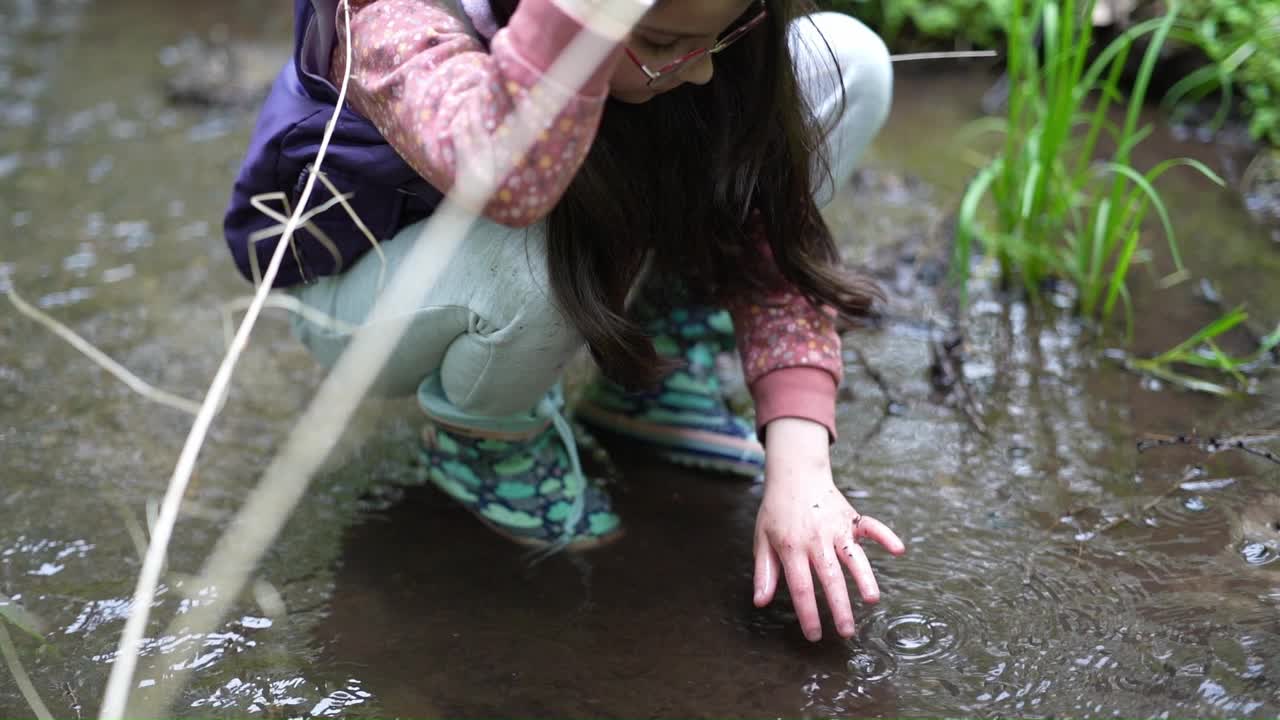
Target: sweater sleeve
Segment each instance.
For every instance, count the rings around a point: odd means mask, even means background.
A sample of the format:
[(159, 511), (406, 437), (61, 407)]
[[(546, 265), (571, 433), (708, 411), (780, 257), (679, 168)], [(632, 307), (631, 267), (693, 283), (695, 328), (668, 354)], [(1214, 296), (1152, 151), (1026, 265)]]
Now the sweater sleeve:
[[(443, 193), (452, 188), (464, 159), (468, 170), (480, 172), (499, 163), (498, 143), (508, 132), (502, 125), (520, 103), (531, 96), (534, 102), (568, 101), (563, 110), (548, 121), (537, 141), (503, 178), (482, 213), (492, 221), (515, 227), (526, 226), (545, 216), (560, 199), (585, 158), (596, 134), (607, 95), (607, 81), (620, 53), (616, 51), (580, 89), (552, 88), (544, 98), (531, 91), (562, 49), (584, 26), (568, 12), (585, 0), (523, 0), (508, 25), (494, 36), (487, 51), (469, 31), (468, 27), (448, 9), (448, 0), (351, 0), (352, 64), (348, 100), (351, 107), (369, 120), (412, 168)], [(338, 12), (338, 39), (329, 76), (337, 85), (346, 73), (346, 13)], [(615, 45), (619, 40), (603, 28), (600, 36)]]
[[(836, 330), (834, 311), (829, 308), (816, 308), (795, 288), (780, 279), (781, 286), (769, 293), (760, 292), (729, 303), (746, 380), (756, 408), (757, 429), (762, 440), (768, 423), (782, 417), (793, 417), (811, 420), (825, 426), (834, 442), (836, 437), (835, 418), (836, 393), (843, 374), (840, 336)], [(767, 262), (773, 262), (766, 243), (764, 255)]]

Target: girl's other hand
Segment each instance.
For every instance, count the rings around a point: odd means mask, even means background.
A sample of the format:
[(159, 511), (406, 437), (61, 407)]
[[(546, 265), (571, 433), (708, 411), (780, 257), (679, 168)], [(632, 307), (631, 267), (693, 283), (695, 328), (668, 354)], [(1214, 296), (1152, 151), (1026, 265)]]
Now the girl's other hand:
[(766, 436), (766, 465), (764, 497), (757, 516), (754, 545), (755, 565), (754, 604), (761, 608), (773, 600), (780, 575), (784, 575), (799, 622), (807, 640), (818, 641), (823, 635), (816, 597), (814, 577), (820, 582), (838, 633), (847, 639), (855, 633), (854, 619), (844, 572), (847, 568), (864, 602), (876, 603), (880, 594), (870, 563), (858, 541), (868, 537), (896, 556), (906, 551), (902, 542), (894, 532), (876, 519), (859, 514), (834, 485), (830, 464), (828, 432), (821, 424), (798, 418), (780, 418), (768, 424)]

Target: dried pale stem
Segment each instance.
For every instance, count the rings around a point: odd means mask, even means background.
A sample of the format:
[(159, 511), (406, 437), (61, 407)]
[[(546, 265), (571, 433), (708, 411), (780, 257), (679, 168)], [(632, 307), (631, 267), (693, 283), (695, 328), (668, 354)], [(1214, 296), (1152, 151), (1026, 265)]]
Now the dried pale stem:
[(885, 401), (886, 408), (890, 407), (898, 403), (897, 398), (891, 387), (883, 376), (860, 349), (852, 346), (851, 350), (857, 360), (867, 374), (876, 384), (880, 390)]
[(140, 561), (145, 561), (147, 549), (147, 533), (139, 522), (131, 509), (121, 500), (117, 499), (114, 504), (128, 535), (135, 547)]
[(889, 56), (892, 62), (905, 62), (956, 59), (990, 58), (998, 56), (997, 51), (949, 51), (894, 54)]
[[(352, 333), (356, 330), (354, 326), (342, 322), (304, 303), (291, 295), (280, 293), (271, 293), (264, 303), (264, 307), (280, 309), (295, 313), (310, 322), (329, 331), (341, 333)], [(255, 298), (252, 295), (234, 299), (223, 304), (221, 309), (225, 342), (229, 348), (234, 336), (234, 313), (245, 310), (253, 304)]]
[(24, 669), (11, 637), (3, 621), (0, 621), (0, 649), (11, 673), (20, 691), (36, 718), (40, 720), (52, 720), (53, 716), (48, 709)]
[[(1140, 516), (1150, 511), (1162, 502), (1176, 493), (1182, 487), (1180, 482), (1170, 486), (1144, 504), (1136, 514)], [(1133, 522), (1135, 513), (1127, 512), (1096, 528), (1091, 535), (1096, 536), (1108, 532), (1126, 523)]]
[(69, 328), (28, 303), (12, 287), (5, 293), (18, 311), (39, 323), (69, 343), (72, 347), (110, 373), (131, 389), (153, 402), (194, 415), (199, 411), (199, 404), (155, 387), (140, 378), (101, 351)]

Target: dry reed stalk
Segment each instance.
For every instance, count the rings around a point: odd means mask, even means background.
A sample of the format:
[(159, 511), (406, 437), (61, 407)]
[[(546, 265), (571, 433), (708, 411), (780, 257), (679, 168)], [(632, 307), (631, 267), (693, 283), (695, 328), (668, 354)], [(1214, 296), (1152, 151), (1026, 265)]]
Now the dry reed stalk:
[(951, 59), (991, 58), (997, 56), (997, 51), (943, 51), (939, 52), (929, 52), (894, 54), (889, 56), (892, 62), (906, 62)]
[(19, 656), (3, 620), (0, 620), (0, 650), (21, 693), (31, 709), (35, 717), (41, 720), (53, 720), (53, 716), (48, 709), (23, 667)]
[(18, 311), (39, 323), (69, 343), (72, 347), (110, 373), (131, 389), (153, 402), (194, 415), (199, 411), (199, 404), (155, 387), (140, 378), (101, 351), (69, 328), (28, 303), (12, 287), (5, 293)]
[[(346, 333), (353, 333), (356, 328), (307, 305), (291, 295), (279, 293), (271, 293), (266, 300), (263, 307), (282, 309), (296, 314), (316, 325), (330, 331)], [(234, 313), (245, 310), (253, 304), (255, 296), (246, 296), (233, 299), (223, 304), (221, 308), (225, 344), (230, 347), (234, 336)]]

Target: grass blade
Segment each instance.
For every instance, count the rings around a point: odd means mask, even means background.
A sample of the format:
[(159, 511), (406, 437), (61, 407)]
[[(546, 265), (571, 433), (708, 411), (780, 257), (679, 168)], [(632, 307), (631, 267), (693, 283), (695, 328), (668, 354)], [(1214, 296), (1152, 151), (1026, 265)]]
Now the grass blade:
[(1187, 389), (1229, 398), (1239, 396), (1238, 392), (1222, 385), (1174, 371), (1162, 365), (1150, 361), (1138, 359), (1128, 359), (1125, 364), (1127, 368), (1133, 371), (1149, 375), (1183, 387)]
[(23, 667), (15, 646), (6, 628), (0, 623), (0, 650), (23, 697), (32, 711), (33, 715), (39, 720), (53, 720), (53, 716), (48, 709)]
[(1175, 360), (1181, 355), (1185, 354), (1207, 340), (1220, 336), (1244, 322), (1248, 317), (1243, 306), (1239, 306), (1202, 328), (1189, 338), (1183, 341), (1173, 348), (1152, 359), (1156, 363), (1166, 364)]
[(7, 596), (0, 593), (0, 619), (7, 621), (15, 627), (23, 631), (43, 643), (45, 631), (43, 622), (19, 604)]
[[(1105, 171), (1125, 178), (1132, 182), (1156, 211), (1167, 239), (1174, 264), (1178, 271), (1186, 270), (1177, 246), (1174, 227), (1166, 205), (1148, 178), (1139, 173), (1129, 166), (1114, 162), (1109, 162), (1102, 165)], [(1145, 203), (1131, 215), (1134, 230), (1137, 231), (1145, 214)], [(1124, 204), (1127, 211), (1132, 206), (1131, 201)]]
[(967, 306), (972, 246), (975, 236), (981, 240), (984, 236), (976, 217), (981, 201), (1001, 172), (1004, 164), (1002, 160), (998, 159), (979, 172), (966, 191), (958, 213), (956, 245), (952, 271), (960, 289), (962, 307)]
[[(1139, 244), (1139, 232), (1135, 229), (1129, 233), (1118, 259), (1115, 267), (1112, 272), (1108, 291), (1101, 314), (1102, 320), (1110, 317), (1113, 311), (1115, 303), (1119, 296), (1120, 290), (1124, 286), (1131, 260)], [(1132, 334), (1132, 326), (1126, 328), (1126, 334)]]

